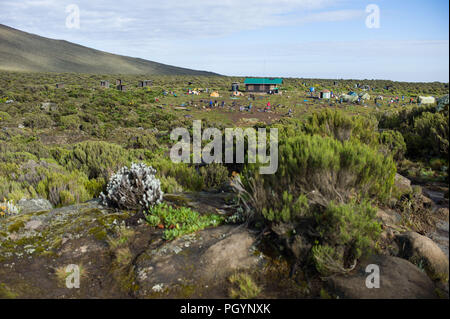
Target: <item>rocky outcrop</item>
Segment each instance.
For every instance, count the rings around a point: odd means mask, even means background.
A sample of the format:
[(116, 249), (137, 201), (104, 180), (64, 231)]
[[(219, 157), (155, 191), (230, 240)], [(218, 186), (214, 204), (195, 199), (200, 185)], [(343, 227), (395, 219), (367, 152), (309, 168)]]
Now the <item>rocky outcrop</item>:
[(379, 221), (381, 222), (385, 225), (395, 225), (400, 223), (401, 221), (401, 215), (391, 209), (383, 209), (385, 210), (378, 209), (376, 216)]
[[(196, 296), (224, 298), (228, 297), (228, 276), (236, 271), (256, 269), (264, 261), (260, 254), (255, 254), (255, 238), (246, 228), (233, 225), (224, 225), (184, 236), (172, 241), (162, 240), (162, 230), (151, 227), (142, 220), (136, 220), (134, 213), (107, 209), (97, 201), (91, 201), (87, 203), (43, 211), (44, 205), (29, 206), (28, 210), (20, 214), (0, 219), (0, 298), (158, 298), (163, 297), (172, 298)], [(80, 288), (69, 289), (66, 285), (66, 278), (70, 273), (71, 266), (76, 265), (80, 271)]]
[(48, 200), (44, 199), (21, 199), (17, 204), (17, 206), (22, 214), (34, 213), (39, 212), (48, 211), (53, 209), (53, 206)]
[[(435, 292), (435, 286), (428, 276), (407, 260), (396, 257), (386, 256), (374, 256), (360, 264), (356, 270), (347, 276), (341, 275), (332, 277), (328, 279), (328, 285), (332, 292), (340, 298), (351, 299), (430, 299), (438, 297)], [(366, 281), (369, 275), (373, 274), (373, 270), (366, 272), (367, 265), (375, 265), (379, 267), (380, 275), (379, 288), (368, 288)]]
[(143, 298), (151, 296), (168, 295), (186, 297), (184, 290), (189, 287), (195, 295), (208, 294), (214, 294), (213, 289), (221, 290), (220, 285), (226, 282), (226, 278), (235, 271), (256, 267), (261, 259), (253, 254), (255, 239), (245, 228), (239, 228), (227, 225), (205, 230), (196, 234), (187, 235), (156, 248), (151, 246), (142, 253), (136, 261), (137, 282), (140, 288), (136, 295)]
[(394, 181), (394, 185), (397, 190), (400, 194), (400, 195), (405, 194), (413, 192), (412, 191), (411, 181), (407, 178), (399, 174), (396, 174), (395, 177)]
[(448, 258), (435, 242), (429, 238), (414, 232), (407, 232), (396, 236), (396, 239), (399, 244), (400, 250), (400, 256), (425, 269), (432, 279), (439, 279), (443, 281), (448, 281), (449, 265)]

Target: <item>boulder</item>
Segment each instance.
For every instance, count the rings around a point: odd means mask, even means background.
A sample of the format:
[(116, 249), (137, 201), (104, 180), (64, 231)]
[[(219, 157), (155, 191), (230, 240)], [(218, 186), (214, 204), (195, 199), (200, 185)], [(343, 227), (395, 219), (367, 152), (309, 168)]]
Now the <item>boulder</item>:
[(385, 225), (393, 225), (397, 224), (401, 222), (401, 216), (396, 212), (390, 209), (383, 209), (385, 210), (378, 209), (376, 216), (378, 220), (384, 224)]
[[(357, 269), (348, 275), (339, 275), (328, 278), (327, 283), (333, 294), (336, 294), (339, 298), (350, 299), (431, 299), (438, 298), (435, 292), (435, 287), (431, 279), (414, 265), (408, 261), (397, 257), (377, 255), (370, 258), (365, 261), (361, 262)], [(380, 274), (379, 278), (380, 288), (368, 288), (366, 284), (369, 275), (373, 275), (373, 270), (366, 271), (367, 265), (375, 265), (379, 267)]]
[(25, 214), (39, 212), (48, 211), (53, 209), (52, 205), (48, 200), (39, 198), (37, 199), (24, 199), (20, 200), (17, 204), (17, 206), (20, 210), (21, 213)]
[(443, 281), (448, 280), (449, 266), (448, 258), (438, 245), (431, 239), (414, 232), (407, 232), (396, 236), (396, 240), (399, 244), (400, 248), (400, 257), (407, 259), (417, 265), (423, 267), (432, 279), (439, 279)]
[(400, 195), (411, 193), (413, 190), (411, 186), (411, 181), (407, 178), (399, 174), (396, 174), (395, 177), (394, 181), (394, 185), (396, 188), (400, 193)]

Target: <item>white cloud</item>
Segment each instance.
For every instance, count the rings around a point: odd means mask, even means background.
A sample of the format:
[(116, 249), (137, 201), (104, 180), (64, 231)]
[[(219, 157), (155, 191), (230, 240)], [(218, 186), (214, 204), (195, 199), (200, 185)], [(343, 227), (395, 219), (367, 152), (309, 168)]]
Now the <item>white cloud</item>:
[[(223, 36), (245, 30), (252, 30), (267, 27), (292, 25), (323, 21), (340, 21), (357, 18), (357, 13), (353, 10), (342, 10), (336, 11), (330, 10), (338, 0), (225, 0), (221, 1), (199, 0), (176, 0), (154, 1), (139, 0), (131, 2), (120, 1), (116, 2), (103, 0), (93, 1), (82, 0), (76, 2), (81, 11), (81, 31), (98, 33), (105, 32), (116, 32), (133, 31), (143, 33), (148, 37), (162, 38), (191, 37), (195, 38)], [(65, 6), (75, 2), (70, 0), (30, 0), (23, 2), (4, 2), (0, 18), (6, 22), (10, 21), (15, 25), (38, 28), (49, 33), (53, 30), (61, 28), (61, 23), (65, 18)]]

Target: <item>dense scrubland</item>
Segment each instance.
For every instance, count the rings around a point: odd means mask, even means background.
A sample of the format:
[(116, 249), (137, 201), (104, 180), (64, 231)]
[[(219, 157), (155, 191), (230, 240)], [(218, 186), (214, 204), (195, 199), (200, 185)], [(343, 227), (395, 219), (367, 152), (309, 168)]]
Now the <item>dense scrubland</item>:
[[(419, 232), (426, 230), (429, 212), (425, 207), (419, 190), (404, 190), (396, 185), (396, 174), (400, 173), (418, 184), (432, 186), (443, 191), (448, 200), (448, 102), (442, 106), (410, 104), (410, 99), (423, 95), (443, 96), (448, 94), (448, 83), (401, 83), (388, 81), (285, 79), (281, 95), (259, 96), (252, 102), (254, 109), (250, 112), (239, 111), (239, 106), (249, 105), (249, 95), (230, 100), (230, 84), (242, 78), (171, 76), (107, 76), (72, 74), (16, 73), (1, 72), (0, 80), (0, 198), (15, 203), (22, 199), (44, 198), (57, 208), (96, 199), (105, 191), (112, 174), (134, 162), (154, 167), (164, 193), (235, 191), (231, 197), (237, 208), (232, 215), (223, 217), (213, 214), (202, 216), (190, 208), (162, 203), (149, 208), (131, 207), (135, 211), (145, 211), (147, 223), (152, 227), (166, 228), (165, 239), (171, 240), (185, 234), (222, 223), (243, 223), (263, 233), (271, 231), (265, 242), (271, 247), (284, 246), (283, 254), (294, 266), (309, 269), (308, 273), (324, 276), (351, 271), (362, 257), (383, 251), (382, 224), (376, 217), (377, 208), (390, 208), (401, 214), (403, 227)], [(203, 127), (255, 126), (279, 129), (279, 168), (275, 175), (258, 175), (258, 164), (219, 164), (201, 165), (172, 163), (168, 155), (172, 142), (169, 137), (172, 127), (185, 127), (192, 130), (192, 119), (201, 119)], [(308, 88), (329, 89), (337, 93), (358, 92), (357, 83), (371, 86), (372, 99), (362, 103), (340, 103), (334, 100), (317, 100), (309, 96)], [(126, 92), (99, 87), (99, 81), (106, 79), (112, 83), (119, 77), (128, 85)], [(207, 92), (196, 96), (185, 94), (188, 88), (207, 88), (220, 93), (220, 98), (211, 98)], [(260, 289), (236, 274), (233, 283), (240, 282), (257, 295)], [(225, 107), (204, 108), (211, 99), (226, 102)], [(153, 87), (137, 88), (137, 80), (153, 79)], [(268, 101), (275, 107), (269, 112), (259, 112)], [(374, 103), (373, 97), (381, 95), (385, 98), (379, 106)], [(406, 98), (389, 105), (389, 98), (398, 96)], [(55, 83), (65, 82), (65, 88), (55, 89)], [(235, 288), (232, 295), (239, 295)]]

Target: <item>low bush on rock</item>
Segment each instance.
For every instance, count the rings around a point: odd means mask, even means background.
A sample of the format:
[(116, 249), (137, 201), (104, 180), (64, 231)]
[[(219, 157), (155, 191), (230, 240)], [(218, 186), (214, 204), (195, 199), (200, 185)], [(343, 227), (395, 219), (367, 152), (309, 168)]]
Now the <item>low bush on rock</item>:
[(256, 298), (260, 294), (262, 290), (254, 281), (251, 276), (245, 273), (235, 273), (229, 277), (229, 280), (232, 285), (231, 289), (229, 294), (231, 298), (236, 299), (252, 299)]
[(211, 226), (217, 226), (224, 220), (221, 216), (213, 214), (209, 215), (201, 215), (187, 207), (175, 208), (164, 203), (161, 204), (157, 205), (150, 208), (146, 214), (146, 221), (152, 226), (164, 229), (164, 239), (168, 240), (172, 240), (180, 236), (198, 231)]
[(331, 202), (325, 210), (314, 212), (314, 218), (316, 222), (315, 230), (318, 234), (320, 243), (313, 247), (312, 252), (313, 259), (317, 270), (324, 276), (330, 275), (334, 273), (343, 273), (353, 269), (358, 259), (373, 248), (373, 244), (377, 239), (381, 232), (381, 225), (375, 220), (376, 214), (376, 210), (368, 203), (357, 204), (356, 203), (337, 205)]

